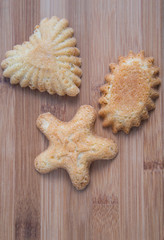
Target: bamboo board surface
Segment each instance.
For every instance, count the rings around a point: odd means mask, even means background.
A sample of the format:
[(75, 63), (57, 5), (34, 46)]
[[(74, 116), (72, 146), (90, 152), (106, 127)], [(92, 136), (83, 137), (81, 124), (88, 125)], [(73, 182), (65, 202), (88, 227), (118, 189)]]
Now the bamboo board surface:
[(163, 171), (164, 165), (163, 145), (164, 136), (163, 119), (164, 115), (163, 92), (163, 83), (160, 89), (160, 97), (156, 102), (156, 109), (150, 115), (150, 119), (142, 124), (138, 129), (134, 129), (127, 135), (120, 133), (113, 135), (110, 129), (103, 129), (101, 119), (97, 119), (95, 129), (98, 135), (113, 138), (118, 144), (120, 154), (112, 161), (98, 161), (93, 163), (91, 167), (91, 181), (86, 190), (79, 192), (74, 189), (66, 172), (60, 169), (46, 175), (40, 175), (34, 169), (33, 163), (36, 156), (48, 146), (48, 142), (36, 127), (35, 122), (39, 114), (49, 111), (65, 122), (73, 117), (80, 105), (85, 104), (90, 104), (98, 110), (99, 87), (104, 83), (104, 75), (109, 72), (108, 65), (112, 62), (117, 62), (117, 56), (126, 55), (130, 49), (136, 52), (143, 49), (147, 56), (153, 56), (161, 69), (160, 78), (163, 74), (162, 57), (164, 57), (162, 46), (162, 14), (163, 10), (162, 1), (157, 0), (39, 0), (0, 0), (0, 58), (3, 59), (6, 51), (28, 39), (36, 25), (45, 17), (50, 17), (54, 15), (67, 18), (75, 31), (75, 36), (77, 40), (77, 45), (81, 52), (83, 76), (80, 94), (76, 98), (52, 96), (28, 89), (23, 89), (18, 86), (11, 86), (8, 80), (0, 77), (0, 144), (1, 148), (0, 155), (0, 240), (26, 239), (37, 240), (107, 240), (164, 240), (164, 182)]

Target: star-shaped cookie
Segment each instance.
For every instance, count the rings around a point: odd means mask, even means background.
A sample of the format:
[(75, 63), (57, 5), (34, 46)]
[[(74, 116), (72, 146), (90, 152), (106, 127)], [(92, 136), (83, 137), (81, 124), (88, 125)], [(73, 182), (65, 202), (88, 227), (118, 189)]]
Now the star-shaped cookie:
[(86, 105), (81, 106), (76, 114), (72, 120), (68, 122), (63, 122), (59, 120), (54, 116), (50, 113), (41, 114), (38, 118), (36, 123), (38, 127), (49, 140), (49, 147), (35, 159), (35, 167), (37, 171), (44, 174), (58, 168), (62, 168), (66, 169), (70, 176), (72, 182), (76, 189), (81, 190), (85, 188), (89, 182), (89, 169), (90, 165), (94, 160), (103, 159), (111, 159), (115, 157), (117, 153), (117, 145), (113, 140), (97, 136), (94, 132), (94, 125), (96, 118), (96, 113), (93, 107)]

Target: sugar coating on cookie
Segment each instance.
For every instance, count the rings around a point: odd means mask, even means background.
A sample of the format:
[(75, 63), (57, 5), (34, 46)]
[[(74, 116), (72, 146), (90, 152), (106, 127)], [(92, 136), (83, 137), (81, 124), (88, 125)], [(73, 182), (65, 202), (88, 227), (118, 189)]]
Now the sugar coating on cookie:
[(158, 76), (159, 71), (158, 67), (153, 65), (155, 59), (151, 57), (145, 58), (144, 55), (144, 50), (135, 55), (131, 50), (127, 57), (119, 57), (119, 64), (111, 64), (109, 65), (111, 73), (107, 74), (105, 78), (107, 83), (100, 88), (102, 95), (99, 101), (101, 108), (98, 114), (104, 119), (103, 124), (104, 127), (111, 126), (114, 133), (116, 133), (120, 130), (122, 130), (126, 133), (128, 133), (132, 127), (139, 127), (141, 120), (147, 119), (149, 116), (148, 111), (149, 111), (155, 108), (155, 104), (153, 100), (159, 96), (158, 90), (156, 88), (160, 83), (161, 81)]
[(89, 168), (91, 163), (95, 160), (107, 159), (111, 159), (115, 157), (117, 153), (117, 145), (113, 140), (105, 138), (100, 137), (95, 134), (93, 129), (96, 118), (96, 113), (93, 107), (85, 105), (80, 107), (78, 111), (72, 120), (68, 122), (63, 122), (59, 120), (54, 116), (50, 113), (41, 114), (38, 118), (36, 123), (38, 127), (49, 140), (49, 147), (35, 159), (35, 167), (37, 171), (44, 174), (52, 171), (58, 168), (62, 168), (66, 169), (70, 176), (72, 182), (76, 189), (81, 190), (87, 186), (89, 182)]
[(13, 50), (6, 52), (6, 59), (2, 61), (1, 65), (4, 70), (3, 75), (5, 77), (10, 78), (10, 84), (17, 84), (19, 83), (21, 87), (26, 87), (28, 86), (32, 89), (37, 89), (41, 92), (47, 91), (50, 94), (67, 95), (72, 96), (76, 96), (79, 92), (79, 87), (81, 83), (81, 79), (82, 71), (80, 67), (81, 65), (81, 58), (78, 57), (80, 53), (79, 49), (75, 47), (76, 43), (76, 39), (72, 36), (74, 32), (72, 28), (68, 27), (69, 22), (65, 19), (60, 19), (54, 16), (50, 19), (46, 18), (41, 21), (40, 25), (36, 26), (34, 33), (30, 37), (28, 42), (24, 42), (22, 45), (18, 45), (14, 46)]

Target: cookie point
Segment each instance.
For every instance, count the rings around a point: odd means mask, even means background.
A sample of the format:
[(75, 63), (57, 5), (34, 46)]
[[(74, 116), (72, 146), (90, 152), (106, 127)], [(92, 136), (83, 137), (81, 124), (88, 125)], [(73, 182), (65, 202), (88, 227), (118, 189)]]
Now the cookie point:
[(134, 52), (131, 50), (130, 50), (128, 54), (128, 56), (131, 56), (129, 57), (134, 56), (135, 56)]
[(48, 112), (46, 113), (40, 114), (36, 120), (36, 124), (38, 128), (39, 127), (41, 123), (41, 121), (44, 117), (45, 116), (50, 114), (52, 113)]
[(40, 173), (41, 171), (39, 166), (39, 162), (37, 158), (34, 160), (34, 166), (36, 171)]
[(141, 50), (138, 54), (143, 57), (145, 56), (145, 54), (144, 50)]
[(109, 147), (109, 155), (110, 153), (109, 159), (111, 159), (115, 158), (118, 153), (118, 147), (116, 143), (112, 140), (110, 140)]
[(87, 186), (89, 184), (90, 178), (88, 174), (79, 174), (75, 175), (72, 179), (71, 177), (73, 185), (77, 190), (84, 190)]

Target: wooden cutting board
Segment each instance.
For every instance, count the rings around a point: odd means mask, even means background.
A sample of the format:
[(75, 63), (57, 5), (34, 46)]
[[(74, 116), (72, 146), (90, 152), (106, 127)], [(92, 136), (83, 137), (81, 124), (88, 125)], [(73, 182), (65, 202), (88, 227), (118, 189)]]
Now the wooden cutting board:
[(163, 83), (160, 89), (160, 97), (156, 102), (156, 109), (150, 115), (150, 119), (146, 121), (138, 128), (131, 131), (129, 135), (122, 133), (113, 135), (110, 129), (103, 129), (101, 121), (98, 117), (95, 128), (98, 135), (105, 137), (111, 137), (116, 141), (119, 147), (119, 155), (112, 161), (97, 161), (91, 165), (91, 181), (86, 190), (79, 192), (75, 190), (70, 181), (68, 174), (63, 170), (58, 170), (46, 175), (41, 175), (36, 172), (33, 165), (35, 157), (48, 146), (48, 142), (36, 127), (35, 122), (39, 114), (49, 111), (65, 122), (73, 117), (80, 105), (85, 104), (90, 104), (98, 111), (99, 88), (104, 82), (104, 75), (109, 72), (108, 65), (112, 62), (117, 62), (119, 55), (126, 55), (130, 49), (136, 52), (143, 49), (147, 56), (153, 56), (157, 65), (161, 68), (161, 79), (163, 74), (162, 61), (164, 56), (162, 46), (163, 41), (162, 28), (162, 1), (157, 0), (51, 0), (0, 0), (0, 58), (4, 60), (5, 52), (11, 49), (16, 44), (20, 44), (32, 34), (34, 26), (38, 24), (42, 18), (55, 15), (67, 18), (74, 29), (78, 47), (81, 51), (83, 76), (80, 94), (76, 98), (53, 96), (28, 89), (23, 89), (18, 86), (11, 86), (8, 79), (3, 79), (2, 74), (0, 80), (0, 144), (1, 148), (0, 155), (0, 240), (26, 239), (37, 240), (133, 240), (164, 240), (164, 183), (163, 170), (164, 166), (163, 151), (164, 130), (163, 125), (164, 110), (163, 97)]

